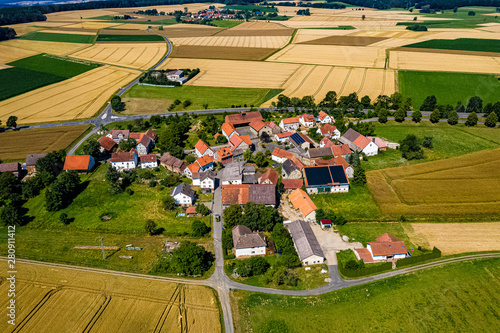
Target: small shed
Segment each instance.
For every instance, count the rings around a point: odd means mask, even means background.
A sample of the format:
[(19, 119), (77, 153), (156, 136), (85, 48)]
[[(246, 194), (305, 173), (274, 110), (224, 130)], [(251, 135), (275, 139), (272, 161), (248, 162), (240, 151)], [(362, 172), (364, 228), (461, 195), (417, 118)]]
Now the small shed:
[(189, 215), (195, 215), (197, 214), (196, 209), (196, 207), (195, 206), (191, 206), (186, 209), (186, 214)]
[(330, 220), (326, 219), (320, 221), (320, 225), (322, 229), (328, 228), (332, 228), (333, 224)]

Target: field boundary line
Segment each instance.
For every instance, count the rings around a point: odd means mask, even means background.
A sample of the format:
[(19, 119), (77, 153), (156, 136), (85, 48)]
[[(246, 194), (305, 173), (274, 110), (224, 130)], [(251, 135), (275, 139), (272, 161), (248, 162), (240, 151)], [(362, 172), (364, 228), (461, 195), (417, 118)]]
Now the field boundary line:
[(352, 68), (349, 68), (349, 70), (345, 78), (343, 83), (342, 84), (340, 91), (338, 94), (340, 96), (341, 96), (343, 92), (349, 78), (351, 74), (352, 70)]
[(178, 298), (179, 294), (179, 285), (177, 284), (171, 296), (162, 313), (153, 331), (154, 332), (161, 332), (170, 312), (172, 309), (174, 305), (174, 301)]
[(327, 80), (335, 67), (336, 66), (330, 66), (330, 69), (327, 74), (323, 79), (320, 85), (316, 91), (312, 94), (312, 96), (316, 96), (321, 90)]
[(356, 92), (359, 96), (359, 94), (363, 89), (366, 81), (367, 71), (368, 69), (365, 68), (364, 70), (362, 82), (361, 82), (360, 87)]
[(41, 300), (36, 305), (22, 320), (14, 329), (12, 332), (19, 332), (43, 306), (48, 300), (58, 292), (62, 289), (61, 288), (57, 288), (51, 290), (47, 292)]
[(289, 94), (291, 97), (297, 90), (301, 89), (300, 88), (311, 74), (318, 66), (317, 65), (313, 65), (313, 66), (309, 72), (301, 81), (297, 87), (290, 93)]
[(86, 333), (90, 332), (101, 316), (103, 312), (104, 312), (111, 301), (113, 296), (109, 295), (110, 296), (103, 295), (105, 298), (104, 302), (101, 304), (99, 308), (83, 330), (84, 333)]

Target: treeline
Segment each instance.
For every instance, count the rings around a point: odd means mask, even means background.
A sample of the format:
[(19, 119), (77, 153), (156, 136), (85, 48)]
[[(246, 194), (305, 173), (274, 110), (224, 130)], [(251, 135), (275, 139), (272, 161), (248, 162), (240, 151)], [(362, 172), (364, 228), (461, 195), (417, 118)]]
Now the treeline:
[[(161, 5), (170, 5), (196, 3), (199, 0), (144, 0), (140, 1), (130, 0), (113, 0), (109, 1), (95, 1), (79, 3), (71, 3), (44, 5), (40, 5), (25, 7), (13, 7), (0, 9), (0, 25), (5, 25), (38, 21), (46, 21), (46, 14), (65, 11), (85, 10), (105, 8), (116, 8), (137, 7)], [(226, 1), (220, 0), (216, 0), (217, 3), (234, 4), (239, 4), (256, 3), (256, 0), (247, 0), (243, 1), (239, 0), (232, 0)]]
[(477, 6), (483, 6), (496, 7), (500, 5), (500, 0), (425, 0), (420, 2), (403, 0), (347, 0), (342, 2), (352, 5), (379, 9), (402, 8), (407, 8), (414, 7), (417, 9), (427, 6), (434, 9), (453, 9), (454, 7)]
[[(173, 70), (171, 69), (164, 70), (155, 70), (149, 71), (143, 76), (139, 79), (140, 83), (159, 85), (166, 85), (179, 86), (182, 84), (177, 81), (172, 81), (167, 78), (167, 73)], [(189, 80), (195, 76), (200, 72), (200, 68), (192, 69), (180, 69), (183, 71), (183, 75)]]
[(16, 34), (15, 30), (11, 28), (7, 27), (0, 27), (0, 41), (7, 40), (15, 38)]
[(263, 5), (276, 6), (300, 7), (322, 8), (331, 9), (344, 9), (347, 7), (343, 4), (334, 2), (316, 3), (312, 3), (308, 2), (307, 3), (301, 2), (295, 3), (297, 2), (283, 2), (273, 3), (275, 2), (270, 3), (264, 2)]

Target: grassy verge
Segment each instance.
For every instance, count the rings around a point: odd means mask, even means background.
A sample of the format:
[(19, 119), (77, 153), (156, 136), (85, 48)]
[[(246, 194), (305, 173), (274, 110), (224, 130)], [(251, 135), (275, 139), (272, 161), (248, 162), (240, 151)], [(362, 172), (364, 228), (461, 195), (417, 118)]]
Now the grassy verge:
[[(499, 313), (497, 303), (500, 294), (495, 277), (500, 273), (500, 259), (488, 259), (469, 262), (460, 262), (349, 288), (317, 296), (299, 297), (263, 294), (237, 290), (231, 292), (234, 315), (236, 332), (267, 332), (280, 328), (295, 332), (306, 331), (322, 332), (341, 331), (366, 331), (370, 330), (385, 331), (459, 331), (464, 330), (487, 331), (497, 326)], [(305, 320), (305, 318), (318, 318), (315, 320)], [(331, 313), (336, 315), (322, 315)]]

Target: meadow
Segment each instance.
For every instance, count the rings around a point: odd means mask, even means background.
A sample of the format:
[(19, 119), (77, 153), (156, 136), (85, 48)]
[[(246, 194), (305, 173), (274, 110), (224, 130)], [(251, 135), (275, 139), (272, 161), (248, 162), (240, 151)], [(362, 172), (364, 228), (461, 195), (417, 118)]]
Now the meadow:
[(0, 158), (3, 162), (13, 160), (25, 160), (27, 154), (42, 153), (47, 153), (55, 150), (66, 149), (89, 129), (89, 125), (78, 125), (74, 126), (69, 126), (50, 128), (24, 129), (17, 131), (7, 131), (0, 134), (2, 144), (0, 148)]
[(74, 59), (64, 58), (43, 54), (37, 55), (15, 61), (7, 64), (10, 66), (47, 73), (67, 78), (73, 77), (95, 68), (99, 67), (99, 64)]
[(308, 331), (321, 332), (344, 331), (400, 331), (411, 332), (434, 331), (488, 331), (498, 326), (499, 320), (498, 300), (500, 293), (495, 276), (500, 275), (500, 258), (456, 263), (406, 274), (321, 295), (304, 297), (262, 294), (239, 290), (230, 291), (235, 332), (297, 332)]
[(33, 32), (22, 36), (21, 39), (26, 40), (44, 41), (53, 42), (79, 43), (92, 43), (95, 39), (94, 35), (70, 34), (49, 33), (39, 32)]
[(422, 48), (452, 50), (476, 51), (481, 52), (500, 52), (500, 44), (498, 40), (494, 39), (483, 39), (461, 38), (452, 40), (436, 39), (406, 45), (402, 47), (418, 48)]
[(96, 41), (99, 42), (136, 42), (159, 41), (164, 41), (164, 40), (161, 36), (155, 35), (133, 35), (113, 34), (99, 34)]
[(161, 99), (172, 102), (177, 99), (183, 102), (188, 99), (192, 104), (185, 108), (179, 106), (173, 111), (180, 110), (201, 110), (205, 108), (204, 105), (207, 104), (209, 109), (227, 108), (233, 105), (253, 105), (258, 106), (268, 99), (279, 93), (280, 89), (257, 89), (229, 88), (209, 87), (193, 86), (183, 85), (185, 86), (171, 88), (165, 87), (141, 86), (135, 86), (125, 94), (125, 98), (138, 98)]
[(419, 108), (426, 97), (432, 95), (436, 96), (438, 104), (449, 104), (456, 106), (458, 101), (465, 105), (471, 97), (476, 96), (480, 97), (483, 101), (483, 105), (489, 102), (495, 103), (500, 100), (500, 82), (495, 75), (483, 74), (475, 74), (440, 72), (408, 71), (399, 71), (399, 90), (404, 97), (411, 97), (414, 108)]
[(56, 75), (20, 68), (13, 67), (0, 70), (0, 80), (3, 82), (9, 82), (9, 84), (2, 84), (0, 87), (0, 101), (19, 95), (32, 90), (65, 80), (67, 78)]

